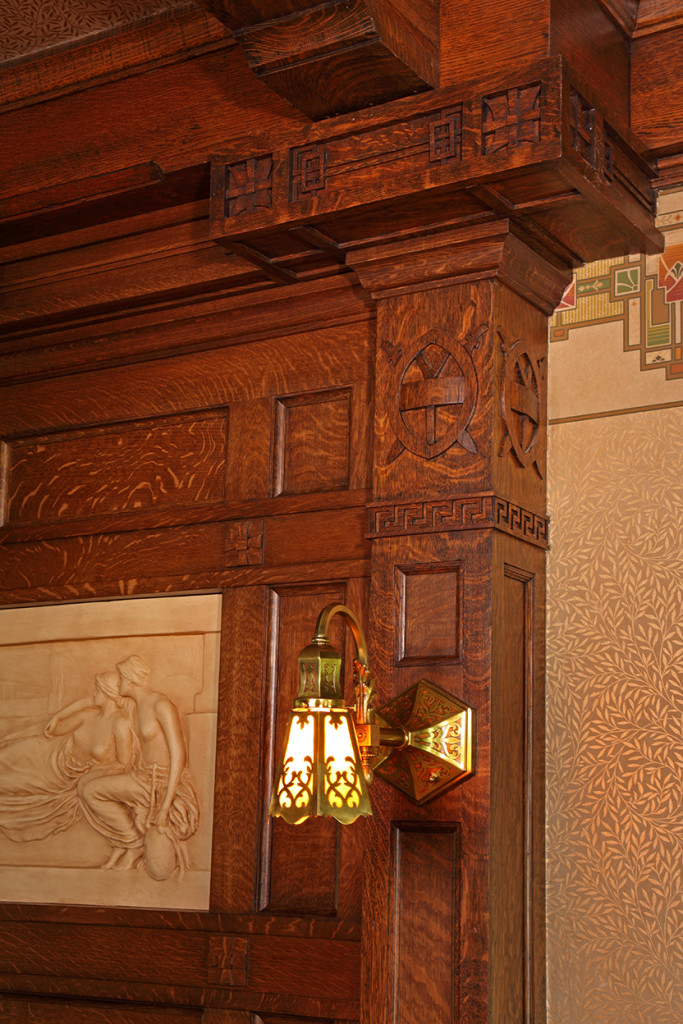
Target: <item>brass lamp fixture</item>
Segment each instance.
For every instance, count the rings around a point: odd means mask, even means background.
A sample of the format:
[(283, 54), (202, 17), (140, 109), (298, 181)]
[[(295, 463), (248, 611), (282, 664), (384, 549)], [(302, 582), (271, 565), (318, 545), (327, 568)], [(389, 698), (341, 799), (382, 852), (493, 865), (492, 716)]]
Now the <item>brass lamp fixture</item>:
[[(299, 691), (290, 715), (269, 808), (269, 815), (283, 817), (289, 824), (298, 824), (312, 816), (332, 816), (344, 825), (372, 812), (367, 785), (376, 774), (421, 804), (474, 773), (475, 710), (428, 681), (421, 680), (375, 713), (372, 707), (375, 689), (368, 665), (366, 640), (356, 615), (344, 604), (330, 604), (320, 611), (311, 643), (299, 655)], [(341, 657), (327, 636), (330, 620), (339, 613), (349, 622), (356, 647), (354, 666), (355, 706), (348, 708), (341, 692)]]

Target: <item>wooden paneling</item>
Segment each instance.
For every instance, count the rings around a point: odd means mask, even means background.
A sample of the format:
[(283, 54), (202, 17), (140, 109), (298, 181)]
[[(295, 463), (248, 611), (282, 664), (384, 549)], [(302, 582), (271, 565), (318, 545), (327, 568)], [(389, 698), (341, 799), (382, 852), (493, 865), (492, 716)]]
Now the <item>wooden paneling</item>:
[(462, 587), (461, 566), (439, 564), (415, 566), (406, 569), (399, 567), (396, 572), (399, 614), (397, 659), (399, 664), (410, 662), (422, 663), (443, 660), (458, 660), (461, 655), (462, 630), (461, 623)]
[(4, 1024), (34, 1024), (39, 1021), (49, 1024), (208, 1024), (200, 1009), (181, 1009), (143, 1005), (118, 1006), (84, 1000), (77, 1002), (32, 999), (24, 1000), (2, 996), (0, 1002)]
[(499, 585), (494, 590), (491, 718), (492, 740), (492, 801), (491, 834), (493, 855), (491, 869), (491, 983), (493, 1004), (503, 1013), (514, 1005), (520, 1024), (534, 1019), (544, 1005), (544, 987), (538, 952), (544, 949), (545, 922), (541, 906), (544, 880), (544, 825), (539, 803), (542, 808), (545, 721), (543, 677), (544, 623), (544, 559), (514, 539), (498, 537), (493, 551)]
[[(630, 0), (441, 1), (441, 92), (409, 97), (317, 125), (258, 81), (226, 34), (185, 10), (176, 30), (151, 32), (146, 71), (127, 76), (145, 57), (141, 28), (109, 52), (104, 39), (74, 53), (19, 67), (2, 116), (5, 304), (2, 350), (0, 598), (1, 604), (209, 590), (224, 591), (210, 912), (194, 914), (0, 905), (0, 997), (19, 1023), (149, 1024), (327, 1024), (358, 1020), (361, 999), (364, 1024), (470, 1024), (543, 1021), (542, 666), (545, 499), (544, 315), (556, 305), (572, 263), (635, 248), (656, 250), (648, 165), (628, 131), (628, 27), (635, 11)], [(420, 808), (378, 780), (372, 790), (374, 817), (346, 830), (324, 820), (289, 829), (265, 813), (285, 715), (296, 687), (296, 659), (324, 603), (345, 600), (366, 621), (380, 704), (425, 677), (477, 710), (477, 774)], [(360, 3), (309, 9), (303, 0), (254, 2), (246, 50), (296, 94), (317, 58), (318, 26), (332, 17), (334, 40), (357, 40), (365, 22)], [(674, 50), (679, 27), (669, 20), (658, 51), (640, 35), (634, 55), (634, 119), (669, 155), (678, 147)], [(367, 7), (399, 62), (410, 37), (434, 67), (436, 4), (367, 0)], [(329, 77), (306, 101), (352, 106), (368, 95), (359, 46), (329, 54)], [(209, 223), (207, 169), (216, 156)], [(348, 666), (352, 646), (336, 623)], [(388, 68), (382, 57), (371, 68), (375, 80)], [(292, 21), (266, 25), (268, 11)]]
[[(172, 509), (221, 501), (226, 498), (227, 416), (225, 412), (197, 417), (191, 416), (164, 421), (131, 424), (115, 430), (63, 433), (34, 438), (10, 445), (10, 460), (7, 523), (14, 524), (126, 513), (149, 509)], [(138, 468), (135, 477), (131, 479), (130, 466)]]
[[(393, 1024), (456, 1024), (459, 1020), (459, 954), (460, 950), (459, 889), (459, 826), (445, 823), (398, 823), (394, 825), (394, 860), (392, 894), (394, 950), (389, 1018)], [(413, 994), (417, 987), (422, 996), (415, 1002)]]
[[(350, 446), (351, 442), (350, 397), (349, 390), (318, 393), (278, 399), (276, 403), (276, 428), (273, 494), (292, 494), (343, 489), (349, 487)], [(321, 447), (325, 454), (324, 460), (320, 456)]]

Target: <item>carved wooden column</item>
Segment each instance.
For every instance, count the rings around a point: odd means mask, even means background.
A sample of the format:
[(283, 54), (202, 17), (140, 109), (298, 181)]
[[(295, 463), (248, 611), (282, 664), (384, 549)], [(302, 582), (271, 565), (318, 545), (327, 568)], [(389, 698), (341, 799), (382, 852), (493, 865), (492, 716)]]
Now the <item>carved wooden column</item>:
[[(476, 709), (479, 758), (474, 777), (420, 805), (379, 781), (372, 788), (374, 818), (365, 825), (362, 1024), (542, 1024), (544, 1015), (543, 778), (543, 645), (545, 548), (546, 317), (557, 304), (573, 264), (610, 255), (658, 249), (648, 165), (635, 140), (611, 126), (590, 90), (561, 58), (554, 57), (477, 84), (443, 89), (314, 125), (300, 135), (216, 158), (212, 170), (212, 238), (249, 262), (277, 288), (354, 273), (377, 307), (373, 486), (367, 529), (372, 540), (371, 609), (368, 636), (381, 704), (424, 677)], [(423, 795), (443, 780), (416, 759), (410, 783)]]
[[(363, 1024), (416, 1024), (544, 1020), (543, 695), (546, 427), (547, 315), (558, 302), (568, 277), (510, 232), (509, 222), (499, 221), (482, 228), (459, 230), (366, 251), (352, 263), (362, 282), (378, 300), (374, 480), (370, 525), (373, 541), (370, 636), (373, 662), (385, 701), (425, 677), (477, 709), (477, 775), (420, 807), (379, 783), (373, 790), (373, 801), (382, 805), (366, 832)], [(426, 760), (411, 762), (419, 794), (428, 792), (431, 769)], [(448, 263), (447, 284), (439, 281)]]

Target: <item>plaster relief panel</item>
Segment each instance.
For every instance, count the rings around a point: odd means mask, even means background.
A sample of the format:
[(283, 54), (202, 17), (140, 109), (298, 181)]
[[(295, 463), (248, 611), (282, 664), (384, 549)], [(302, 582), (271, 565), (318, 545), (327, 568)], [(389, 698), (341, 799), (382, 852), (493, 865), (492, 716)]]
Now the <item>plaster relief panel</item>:
[(0, 616), (0, 901), (191, 909), (208, 909), (209, 894), (220, 631), (220, 595), (200, 595), (5, 609)]

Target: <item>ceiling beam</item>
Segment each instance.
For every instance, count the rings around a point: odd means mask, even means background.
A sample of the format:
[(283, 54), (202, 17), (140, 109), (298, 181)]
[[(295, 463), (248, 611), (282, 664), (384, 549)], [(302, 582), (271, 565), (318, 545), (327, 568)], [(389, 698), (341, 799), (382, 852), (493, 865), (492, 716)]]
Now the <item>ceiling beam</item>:
[(332, 0), (321, 4), (303, 0), (200, 0), (202, 5), (231, 29), (253, 72), (275, 91), (315, 120), (368, 107), (438, 86), (439, 69), (438, 48), (438, 0), (411, 4), (401, 0)]

